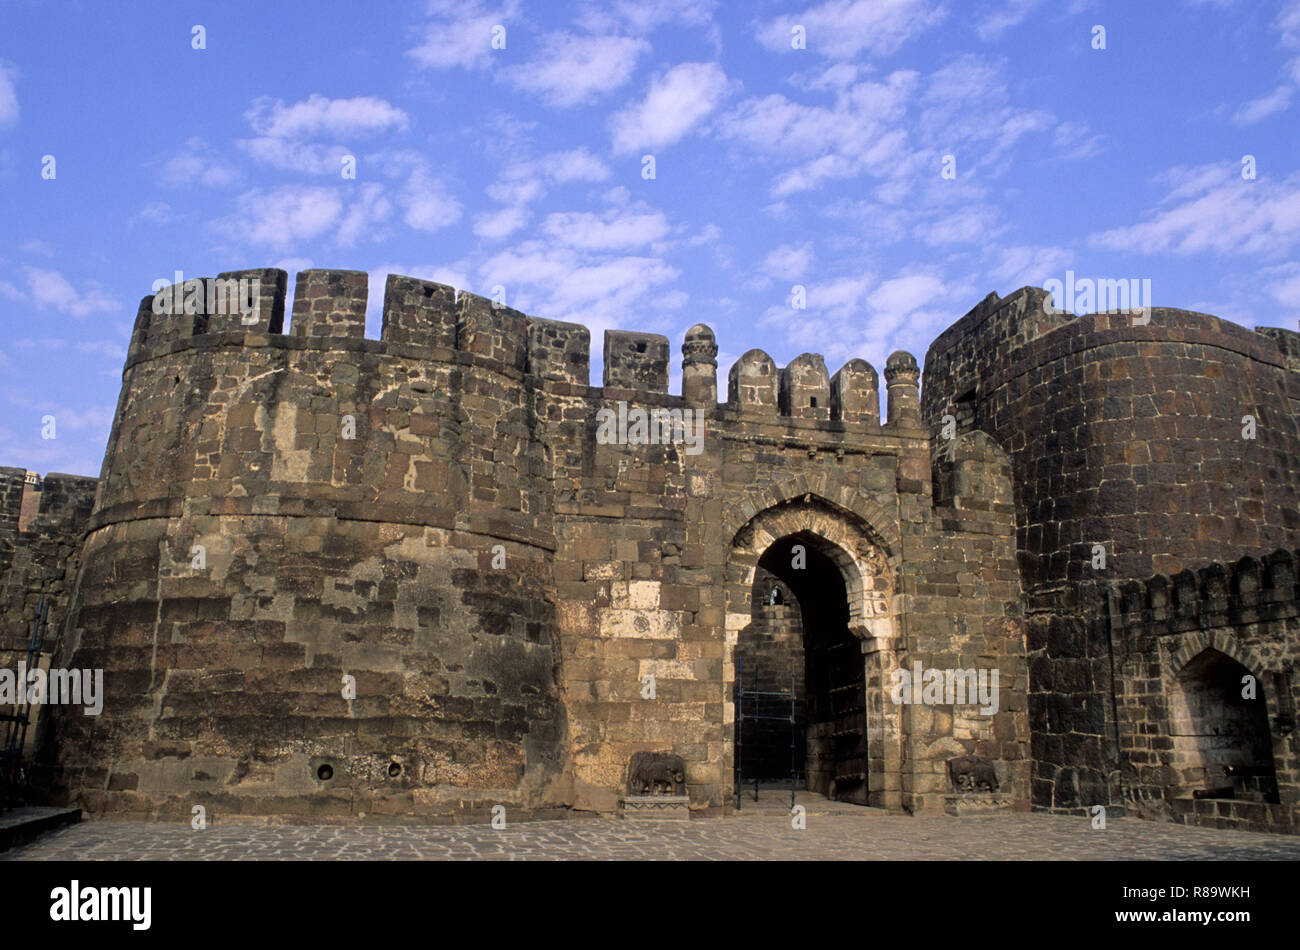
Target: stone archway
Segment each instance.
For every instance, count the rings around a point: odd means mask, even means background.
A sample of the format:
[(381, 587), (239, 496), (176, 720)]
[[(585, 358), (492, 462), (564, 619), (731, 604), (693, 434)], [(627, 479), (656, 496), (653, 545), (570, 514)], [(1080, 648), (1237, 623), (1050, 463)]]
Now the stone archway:
[(1277, 778), (1265, 698), (1259, 676), (1227, 652), (1207, 645), (1178, 669), (1170, 688), (1170, 728), (1175, 764), (1182, 793), (1197, 791), (1212, 798), (1225, 797), (1275, 804), (1279, 803)]
[[(756, 592), (756, 579), (773, 578), (779, 585), (782, 600), (794, 600), (803, 649), (805, 695), (806, 787), (832, 797), (885, 807), (899, 807), (898, 782), (886, 780), (887, 772), (897, 772), (901, 756), (900, 725), (897, 707), (884, 701), (884, 685), (896, 663), (894, 655), (895, 593), (898, 587), (897, 553), (871, 524), (848, 509), (807, 491), (756, 513), (734, 533), (728, 566), (726, 619), (728, 662), (725, 669), (730, 721), (735, 719), (736, 658), (753, 647), (755, 623), (766, 623), (774, 605), (761, 603), (765, 591)], [(794, 545), (801, 545), (805, 572), (795, 566)]]

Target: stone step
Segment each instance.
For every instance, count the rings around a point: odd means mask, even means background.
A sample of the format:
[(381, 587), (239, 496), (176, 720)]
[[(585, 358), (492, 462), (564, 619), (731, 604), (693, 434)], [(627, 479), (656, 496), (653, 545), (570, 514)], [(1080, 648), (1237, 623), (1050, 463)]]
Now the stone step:
[(0, 852), (28, 843), (43, 833), (81, 821), (81, 811), (77, 808), (63, 808), (24, 806), (0, 813)]

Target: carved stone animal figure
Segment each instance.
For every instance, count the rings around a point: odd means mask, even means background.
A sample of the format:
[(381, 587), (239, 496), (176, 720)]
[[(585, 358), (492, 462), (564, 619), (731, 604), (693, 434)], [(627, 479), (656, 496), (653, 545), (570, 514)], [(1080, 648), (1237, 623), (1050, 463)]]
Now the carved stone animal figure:
[(953, 758), (947, 762), (950, 779), (955, 789), (962, 792), (973, 791), (997, 791), (999, 784), (995, 769), (989, 760), (976, 756), (965, 755)]
[(668, 795), (678, 795), (684, 793), (685, 769), (684, 762), (679, 755), (638, 752), (632, 758), (629, 769), (628, 791), (629, 795), (663, 794)]

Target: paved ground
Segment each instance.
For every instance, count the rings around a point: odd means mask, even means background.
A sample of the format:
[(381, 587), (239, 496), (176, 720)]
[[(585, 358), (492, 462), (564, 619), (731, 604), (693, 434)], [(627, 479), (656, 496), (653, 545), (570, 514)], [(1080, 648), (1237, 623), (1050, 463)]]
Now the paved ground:
[(313, 859), (402, 860), (427, 859), (568, 860), (599, 859), (668, 860), (841, 859), (1142, 860), (1300, 860), (1300, 838), (1194, 828), (1129, 819), (1111, 820), (1106, 830), (1093, 830), (1088, 819), (1033, 814), (968, 818), (917, 818), (881, 814), (865, 809), (860, 814), (809, 814), (805, 830), (794, 830), (787, 816), (763, 814), (675, 823), (598, 819), (510, 824), (500, 831), (487, 826), (272, 826), (225, 822), (197, 832), (188, 825), (90, 821), (46, 834), (32, 844), (0, 854), (0, 860), (298, 860)]

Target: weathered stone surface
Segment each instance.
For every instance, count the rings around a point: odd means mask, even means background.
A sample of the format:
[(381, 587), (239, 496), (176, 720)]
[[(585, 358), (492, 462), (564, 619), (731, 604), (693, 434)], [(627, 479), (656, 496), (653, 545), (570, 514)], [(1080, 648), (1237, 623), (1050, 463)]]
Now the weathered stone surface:
[[(365, 273), (327, 270), (300, 273), (289, 333), (282, 333), (283, 281), (271, 270), (261, 274), (265, 327), (155, 314), (147, 297), (138, 316), (100, 480), (0, 470), (0, 620), (11, 657), (43, 593), (65, 635), (62, 665), (105, 670), (103, 715), (52, 707), (34, 769), (46, 795), (98, 814), (182, 819), (195, 803), (228, 815), (333, 818), (400, 815), (486, 822), (497, 804), (523, 815), (626, 811), (629, 762), (649, 752), (678, 757), (687, 807), (698, 814), (728, 810), (735, 791), (738, 669), (759, 688), (796, 693), (795, 751), (813, 789), (846, 800), (920, 814), (1039, 807), (1085, 814), (1094, 806), (1208, 822), (1190, 790), (1228, 767), (1242, 807), (1220, 819), (1285, 831), (1300, 804), (1295, 744), (1296, 576), (1299, 377), (1290, 336), (1253, 334), (1203, 315), (1157, 310), (1145, 328), (1103, 316), (1070, 320), (1046, 312), (1041, 290), (986, 300), (930, 348), (921, 405), (916, 359), (896, 352), (885, 364), (889, 419), (882, 427), (876, 370), (854, 359), (829, 378), (822, 357), (804, 353), (781, 371), (763, 351), (750, 350), (730, 369), (728, 402), (717, 403), (717, 340), (703, 324), (685, 334), (682, 396), (668, 394), (668, 339), (616, 330), (605, 335), (605, 389), (589, 386), (590, 335), (584, 327), (537, 319), (437, 284), (394, 275), (385, 289), (383, 339), (364, 339)], [(1230, 720), (1252, 755), (1196, 751), (1230, 661), (1258, 679), (1264, 703)], [(917, 670), (999, 674), (987, 701), (894, 688)], [(993, 770), (997, 795), (954, 794), (947, 763), (964, 756)], [(629, 419), (614, 439), (598, 437), (598, 417), (633, 409), (678, 422), (653, 438)], [(775, 766), (787, 761), (791, 732), (746, 732)], [(1243, 444), (1240, 417), (1258, 415), (1259, 439)], [(1105, 574), (1092, 573), (1094, 539), (1109, 557)]]
[[(1295, 683), (1277, 680), (1298, 656), (1295, 583), (1283, 576), (1264, 608), (1259, 557), (1278, 546), (1293, 551), (1300, 534), (1300, 379), (1295, 333), (1269, 327), (1255, 333), (1205, 314), (1154, 308), (1147, 323), (1119, 313), (1074, 317), (1049, 311), (1045, 292), (1027, 287), (1004, 299), (993, 294), (939, 337), (926, 355), (924, 413), (936, 441), (935, 497), (963, 508), (979, 503), (984, 484), (962, 432), (991, 438), (1008, 452), (1017, 513), (1019, 559), (1028, 613), (1034, 806), (1084, 814), (1099, 805), (1185, 821), (1207, 821), (1205, 811), (1187, 806), (1192, 790), (1222, 783), (1206, 772), (1202, 735), (1232, 719), (1225, 705), (1210, 713), (1213, 727), (1187, 712), (1184, 678), (1194, 650), (1216, 649), (1187, 633), (1219, 624), (1238, 673), (1260, 678), (1262, 701), (1258, 759), (1271, 759), (1276, 787), (1239, 782), (1240, 793), (1281, 799), (1258, 802), (1253, 827), (1294, 827), (1300, 804), (1300, 763), (1285, 723), (1298, 698)], [(1215, 564), (1203, 578), (1183, 569)], [(1255, 421), (1255, 438), (1246, 437), (1247, 416)]]

